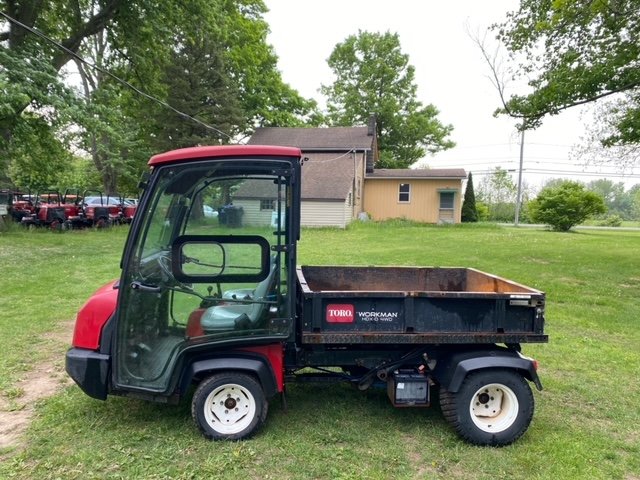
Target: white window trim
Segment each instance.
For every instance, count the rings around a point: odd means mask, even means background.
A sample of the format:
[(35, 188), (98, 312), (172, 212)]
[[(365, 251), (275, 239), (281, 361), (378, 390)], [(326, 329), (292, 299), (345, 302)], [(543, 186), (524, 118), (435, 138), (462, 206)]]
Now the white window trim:
[[(409, 183), (399, 183), (398, 186), (398, 190), (397, 203), (404, 204), (412, 203), (411, 202), (411, 184)], [(401, 190), (400, 190), (403, 185), (407, 185), (409, 187), (408, 192), (401, 192)], [(405, 201), (406, 200), (400, 200), (400, 195), (404, 195), (405, 193), (408, 197), (409, 198)]]

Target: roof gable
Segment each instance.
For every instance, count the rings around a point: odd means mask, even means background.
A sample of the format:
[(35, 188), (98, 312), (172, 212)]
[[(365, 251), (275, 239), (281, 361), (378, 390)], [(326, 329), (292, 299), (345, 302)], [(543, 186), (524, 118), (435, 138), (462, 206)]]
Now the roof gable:
[(368, 127), (332, 127), (310, 128), (265, 127), (257, 129), (248, 141), (249, 145), (280, 145), (297, 147), (306, 152), (316, 150), (323, 150), (348, 151), (353, 149), (362, 150), (370, 150), (374, 148), (374, 136), (368, 134)]

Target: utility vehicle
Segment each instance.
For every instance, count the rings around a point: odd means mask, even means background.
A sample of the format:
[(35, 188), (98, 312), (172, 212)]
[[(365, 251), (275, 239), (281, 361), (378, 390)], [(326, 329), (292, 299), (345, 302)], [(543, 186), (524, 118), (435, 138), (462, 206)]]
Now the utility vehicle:
[[(385, 387), (392, 404), (399, 407), (428, 407), (438, 393), (443, 415), (463, 438), (474, 444), (500, 446), (513, 442), (527, 430), (533, 415), (534, 401), (529, 381), (541, 391), (536, 362), (520, 353), (522, 343), (548, 341), (544, 331), (544, 292), (469, 268), (313, 266), (297, 267), (297, 243), (300, 233), (301, 152), (298, 148), (254, 145), (201, 147), (176, 150), (152, 157), (138, 214), (134, 218), (121, 263), (121, 277), (97, 291), (82, 308), (77, 317), (72, 347), (66, 355), (66, 371), (89, 396), (104, 400), (110, 395), (124, 395), (161, 402), (175, 402), (190, 396), (194, 422), (207, 438), (236, 440), (251, 437), (266, 420), (269, 399), (280, 394), (284, 402), (286, 385), (295, 382), (348, 382), (362, 391), (375, 386)], [(203, 216), (203, 205), (228, 199), (244, 213), (233, 223)]]

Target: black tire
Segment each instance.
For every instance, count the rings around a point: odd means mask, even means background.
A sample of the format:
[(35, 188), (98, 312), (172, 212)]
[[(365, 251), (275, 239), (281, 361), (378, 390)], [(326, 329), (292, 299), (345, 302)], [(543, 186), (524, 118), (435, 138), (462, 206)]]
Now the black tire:
[(109, 219), (104, 217), (99, 217), (95, 223), (95, 227), (99, 229), (105, 229), (110, 227), (111, 223)]
[(63, 226), (64, 224), (63, 220), (59, 219), (60, 218), (56, 218), (51, 221), (51, 222), (49, 226), (52, 231), (54, 231), (59, 232), (59, 231), (63, 230)]
[(472, 372), (465, 379), (457, 393), (450, 392), (441, 386), (440, 391), (440, 404), (443, 415), (460, 436), (471, 443), (479, 445), (504, 446), (513, 443), (525, 433), (532, 419), (534, 411), (534, 400), (532, 392), (526, 380), (518, 372), (501, 369), (492, 369)]
[(192, 404), (192, 416), (196, 424), (205, 437), (212, 440), (239, 440), (248, 438), (257, 432), (264, 422), (267, 416), (268, 406), (262, 387), (252, 376), (242, 373), (229, 372), (225, 373), (215, 374), (202, 381), (194, 393)]

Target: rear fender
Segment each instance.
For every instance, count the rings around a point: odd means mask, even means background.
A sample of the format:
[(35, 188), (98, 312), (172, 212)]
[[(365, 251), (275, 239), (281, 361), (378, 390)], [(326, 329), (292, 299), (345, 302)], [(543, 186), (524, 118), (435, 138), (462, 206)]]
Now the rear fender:
[[(458, 359), (454, 356), (443, 362), (448, 363), (444, 368), (439, 364), (434, 373), (437, 381), (450, 392), (457, 392), (468, 374), (474, 371), (497, 368), (504, 369), (516, 370), (535, 385), (538, 390), (542, 391), (542, 386), (537, 373), (535, 362), (531, 359), (523, 356), (517, 352), (502, 353), (499, 355), (491, 355), (486, 352), (482, 352), (481, 355), (469, 358)], [(443, 361), (439, 359), (439, 363)]]

